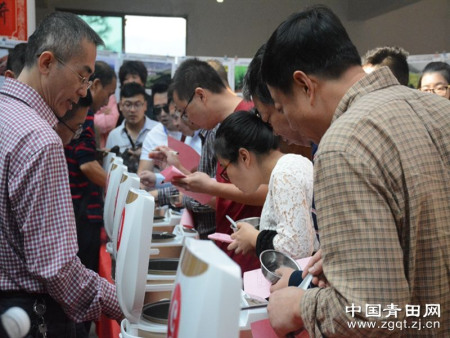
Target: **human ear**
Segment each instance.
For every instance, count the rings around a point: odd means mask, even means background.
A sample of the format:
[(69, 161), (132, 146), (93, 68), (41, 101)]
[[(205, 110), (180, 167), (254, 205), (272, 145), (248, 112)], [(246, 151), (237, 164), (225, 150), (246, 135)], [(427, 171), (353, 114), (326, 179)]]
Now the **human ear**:
[(4, 74), (4, 77), (7, 78), (11, 78), (15, 79), (16, 77), (13, 71), (11, 70), (6, 70)]
[(52, 64), (56, 64), (58, 62), (51, 51), (45, 51), (39, 55), (37, 63), (38, 68), (41, 74), (48, 74), (50, 71), (51, 66), (52, 68)]
[(315, 94), (315, 88), (313, 79), (303, 72), (303, 71), (298, 70), (293, 73), (293, 77), (294, 85), (300, 88), (308, 97), (311, 105), (313, 105)]
[(248, 168), (250, 167), (252, 161), (251, 160), (250, 152), (246, 149), (244, 148), (240, 148), (238, 152), (239, 152), (239, 157), (245, 167)]
[(95, 93), (101, 86), (102, 88), (102, 86), (101, 82), (99, 78), (97, 78), (92, 81), (92, 86), (90, 87), (90, 91)]
[(195, 95), (197, 95), (203, 103), (204, 102), (205, 102), (207, 98), (206, 96), (206, 92), (204, 88), (200, 87), (196, 87), (195, 90)]

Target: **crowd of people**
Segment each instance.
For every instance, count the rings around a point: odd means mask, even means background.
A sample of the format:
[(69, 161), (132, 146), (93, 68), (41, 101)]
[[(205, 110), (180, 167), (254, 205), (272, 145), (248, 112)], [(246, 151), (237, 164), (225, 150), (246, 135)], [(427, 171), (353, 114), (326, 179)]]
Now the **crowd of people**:
[[(159, 206), (170, 204), (170, 197), (180, 189), (212, 196), (205, 204), (183, 194), (182, 207), (193, 216), (194, 225), (202, 241), (215, 232), (231, 234), (232, 244), (215, 242), (245, 272), (260, 267), (259, 254), (266, 249), (276, 249), (296, 259), (313, 256), (303, 272), (283, 267), (276, 272), (282, 277), (271, 288), (268, 307), (269, 322), (280, 338), (306, 329), (311, 337), (422, 336), (445, 337), (450, 330), (450, 143), (450, 64), (432, 61), (423, 70), (416, 89), (410, 87), (407, 51), (397, 46), (377, 47), (361, 57), (338, 17), (327, 7), (318, 5), (293, 14), (281, 23), (255, 54), (245, 75), (243, 98), (229, 87), (225, 68), (216, 60), (187, 59), (179, 65), (172, 79), (152, 84), (150, 96), (147, 92), (147, 70), (141, 61), (125, 61), (117, 75), (107, 63), (96, 60), (96, 49), (103, 41), (84, 21), (71, 13), (55, 12), (44, 19), (26, 43), (17, 45), (9, 54), (5, 81), (0, 90), (0, 312), (12, 306), (21, 306), (31, 318), (30, 336), (69, 337), (88, 337), (91, 322), (103, 314), (120, 322), (123, 316), (117, 300), (115, 286), (97, 274), (103, 222), (103, 191), (107, 178), (101, 163), (101, 153), (111, 151), (122, 157), (130, 172), (138, 173), (142, 187), (150, 192)], [(189, 169), (170, 145), (179, 141), (199, 155), (199, 164)], [(185, 175), (165, 183), (160, 172), (172, 164)], [(260, 216), (259, 229), (246, 222), (238, 222), (234, 233), (226, 216), (236, 220)], [(313, 286), (306, 291), (297, 287), (308, 273), (313, 274)], [(119, 78), (120, 98), (114, 97)], [(45, 313), (36, 311), (36, 305), (44, 305)]]

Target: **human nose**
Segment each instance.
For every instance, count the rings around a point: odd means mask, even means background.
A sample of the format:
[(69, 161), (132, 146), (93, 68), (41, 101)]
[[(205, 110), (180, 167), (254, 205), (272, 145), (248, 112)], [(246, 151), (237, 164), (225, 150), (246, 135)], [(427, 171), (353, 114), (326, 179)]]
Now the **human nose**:
[(81, 97), (86, 97), (87, 95), (88, 89), (87, 87), (83, 85), (84, 86), (79, 87), (77, 91), (77, 94)]

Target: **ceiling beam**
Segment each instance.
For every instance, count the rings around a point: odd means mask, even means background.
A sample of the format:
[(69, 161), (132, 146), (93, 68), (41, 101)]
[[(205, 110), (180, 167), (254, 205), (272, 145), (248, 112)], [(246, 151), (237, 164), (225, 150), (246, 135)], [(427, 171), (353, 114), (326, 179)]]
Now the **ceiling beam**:
[(421, 1), (422, 0), (375, 0), (377, 1), (369, 0), (348, 0), (348, 20), (353, 21), (362, 21), (370, 19), (379, 16), (408, 5)]

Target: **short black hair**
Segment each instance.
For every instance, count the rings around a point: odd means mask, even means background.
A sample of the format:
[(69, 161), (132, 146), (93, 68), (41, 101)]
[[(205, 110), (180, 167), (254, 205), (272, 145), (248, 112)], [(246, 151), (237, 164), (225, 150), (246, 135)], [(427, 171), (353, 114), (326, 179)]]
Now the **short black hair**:
[(237, 111), (226, 118), (220, 125), (216, 133), (214, 148), (216, 155), (228, 160), (232, 163), (236, 162), (238, 158), (240, 148), (244, 148), (258, 155), (268, 154), (271, 150), (278, 149), (279, 141), (279, 137), (274, 134), (271, 126), (263, 121), (254, 113), (246, 111)]
[(42, 21), (32, 35), (29, 37), (26, 51), (25, 64), (26, 67), (32, 67), (37, 61), (37, 56), (41, 54), (45, 51), (51, 51), (63, 61), (67, 61), (82, 52), (81, 47), (81, 42), (85, 39), (97, 46), (103, 44), (103, 40), (99, 36), (89, 25), (78, 16), (72, 13), (56, 11), (50, 14)]
[(226, 87), (218, 73), (207, 62), (194, 58), (186, 60), (180, 64), (175, 73), (172, 82), (170, 91), (172, 92), (176, 91), (178, 96), (182, 100), (188, 100), (189, 98), (197, 87), (201, 87), (215, 93), (220, 93), (226, 89)]
[(264, 104), (274, 105), (274, 102), (268, 88), (263, 79), (261, 73), (261, 66), (265, 49), (265, 44), (263, 44), (258, 50), (249, 65), (244, 79), (243, 95), (245, 100), (250, 101), (255, 97)]
[(94, 73), (90, 76), (90, 81), (92, 81), (98, 78), (103, 86), (107, 86), (114, 80), (112, 79), (116, 79), (116, 74), (113, 68), (105, 62), (103, 61), (96, 61), (95, 64), (95, 69)]
[(350, 67), (356, 65), (361, 66), (361, 59), (356, 48), (350, 39), (344, 27), (338, 17), (328, 8), (321, 5), (317, 5), (292, 15), (277, 28), (268, 40), (261, 67), (263, 78), (268, 85), (275, 87), (285, 92), (290, 92), (292, 88), (292, 75), (294, 71), (300, 70), (307, 74), (330, 79), (337, 79)]
[(363, 64), (370, 64), (374, 66), (385, 66), (389, 67), (392, 72), (399, 82), (403, 85), (407, 86), (409, 82), (409, 67), (407, 62), (407, 58), (409, 53), (402, 48), (397, 46), (385, 46), (383, 47), (378, 47), (374, 49), (368, 51), (363, 58)]
[(16, 78), (18, 77), (22, 70), (25, 64), (25, 57), (26, 53), (27, 43), (18, 43), (13, 49), (9, 51), (6, 66), (6, 70), (10, 70), (14, 73)]
[(138, 95), (142, 95), (145, 99), (145, 89), (140, 84), (133, 82), (129, 83), (127, 83), (121, 87), (120, 94), (120, 98), (128, 98), (133, 97)]
[(450, 85), (450, 65), (445, 62), (429, 62), (425, 67), (422, 72), (422, 74), (418, 82), (418, 86), (419, 90), (421, 88), (421, 84), (422, 78), (424, 74), (429, 73), (437, 72), (441, 74), (446, 80)]
[(145, 65), (142, 61), (134, 60), (128, 60), (123, 63), (119, 70), (119, 80), (121, 85), (122, 85), (128, 75), (138, 75), (144, 85), (145, 86), (146, 84), (148, 73), (147, 69)]

